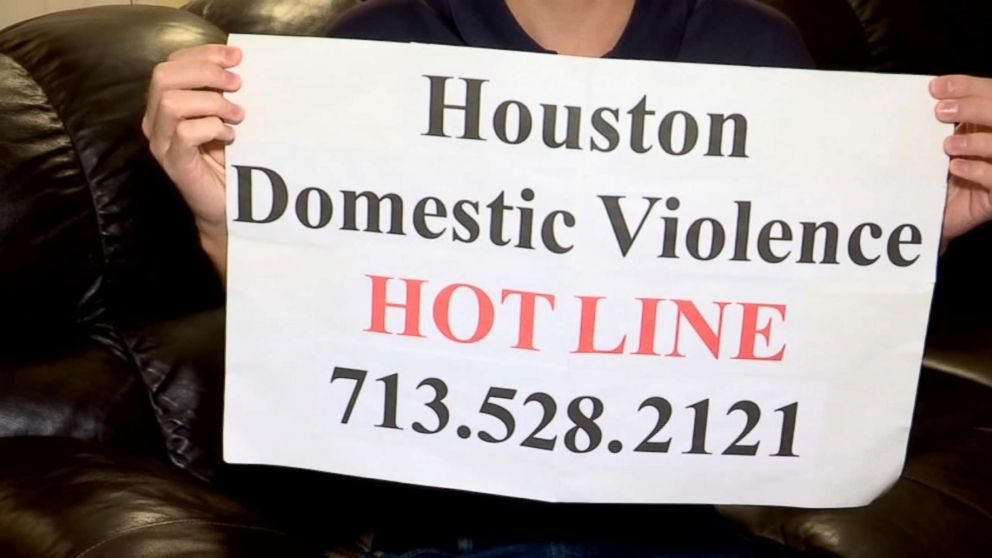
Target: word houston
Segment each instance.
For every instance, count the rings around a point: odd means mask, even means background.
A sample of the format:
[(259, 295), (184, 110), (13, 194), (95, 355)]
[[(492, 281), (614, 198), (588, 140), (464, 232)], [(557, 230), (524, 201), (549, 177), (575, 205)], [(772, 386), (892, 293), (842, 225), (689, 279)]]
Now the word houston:
[[(602, 107), (594, 108), (540, 104), (540, 110), (535, 110), (518, 100), (505, 100), (496, 105), (491, 117), (492, 133), (503, 143), (514, 145), (523, 143), (533, 136), (535, 117), (540, 123), (540, 137), (546, 147), (611, 152), (619, 148), (622, 142), (621, 133), (625, 133), (627, 147), (636, 154), (651, 152), (655, 145), (670, 156), (685, 156), (695, 151), (700, 144), (700, 124), (695, 116), (684, 110), (674, 110), (660, 116), (651, 108), (646, 95), (622, 115), (620, 107)], [(483, 92), (487, 79), (460, 78), (462, 94), (453, 94), (449, 82), (453, 77), (425, 75), (430, 85), (429, 125), (425, 136), (446, 137), (446, 118), (459, 118), (460, 139), (485, 141), (482, 128)], [(729, 142), (729, 157), (747, 158), (748, 120), (741, 114), (708, 114), (709, 122), (705, 157), (725, 157), (725, 137), (728, 126), (732, 124), (733, 132)]]

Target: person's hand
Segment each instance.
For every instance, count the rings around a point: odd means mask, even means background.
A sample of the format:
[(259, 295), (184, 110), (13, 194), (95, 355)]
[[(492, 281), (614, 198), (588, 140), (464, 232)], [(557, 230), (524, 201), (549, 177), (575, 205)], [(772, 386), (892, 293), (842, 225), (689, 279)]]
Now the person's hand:
[(205, 45), (176, 51), (154, 69), (141, 129), (149, 141), (151, 152), (178, 188), (194, 214), (202, 245), (223, 277), (225, 272), (227, 245), (224, 147), (234, 139), (235, 133), (230, 124), (240, 122), (244, 116), (243, 109), (224, 98), (222, 92), (237, 90), (241, 84), (240, 76), (228, 70), (241, 62), (241, 49), (224, 45)]
[(976, 227), (992, 219), (992, 80), (965, 76), (944, 76), (934, 80), (930, 85), (931, 94), (939, 101), (936, 108), (937, 118), (942, 122), (958, 124), (954, 134), (945, 140), (944, 149), (951, 158), (949, 169), (950, 174), (943, 232), (943, 245)]

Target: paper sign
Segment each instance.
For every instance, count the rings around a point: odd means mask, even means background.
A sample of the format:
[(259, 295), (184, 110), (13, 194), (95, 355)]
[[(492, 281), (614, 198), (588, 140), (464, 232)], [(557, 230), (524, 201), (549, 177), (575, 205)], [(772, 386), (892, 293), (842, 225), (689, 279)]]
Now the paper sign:
[(636, 503), (696, 503), (837, 507), (867, 504), (899, 477), (903, 465), (934, 278), (945, 195), (946, 162), (940, 144), (948, 129), (934, 120), (926, 78), (592, 59), (422, 45), (233, 35), (230, 42), (244, 49), (243, 88), (231, 96), (248, 114), (227, 154), (229, 253), (225, 457), (230, 462), (290, 466), (364, 477), (548, 501)]

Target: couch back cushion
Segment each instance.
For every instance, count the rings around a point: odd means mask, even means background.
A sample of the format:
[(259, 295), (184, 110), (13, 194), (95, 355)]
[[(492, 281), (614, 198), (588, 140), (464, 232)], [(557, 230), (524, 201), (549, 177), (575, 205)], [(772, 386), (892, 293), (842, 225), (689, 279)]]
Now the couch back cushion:
[(220, 284), (198, 246), (191, 216), (176, 191), (150, 155), (139, 126), (152, 67), (174, 49), (226, 38), (223, 32), (194, 15), (170, 9), (120, 6), (61, 12), (22, 23), (0, 31), (0, 341), (0, 361), (26, 353), (50, 350), (60, 339), (116, 317), (143, 318), (221, 302)]
[(195, 0), (186, 5), (183, 9), (198, 15), (230, 33), (245, 33), (319, 36), (344, 12), (363, 0)]
[(79, 158), (61, 118), (39, 85), (24, 66), (4, 52), (0, 56), (0, 309), (0, 337), (5, 354), (38, 336), (55, 337), (65, 335), (79, 314), (98, 307), (95, 289), (99, 282), (102, 253), (96, 230), (93, 202)]

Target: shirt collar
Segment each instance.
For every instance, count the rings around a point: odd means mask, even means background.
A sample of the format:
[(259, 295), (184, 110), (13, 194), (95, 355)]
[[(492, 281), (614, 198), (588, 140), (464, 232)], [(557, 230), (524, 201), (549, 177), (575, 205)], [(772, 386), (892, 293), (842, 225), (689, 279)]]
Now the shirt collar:
[[(605, 56), (609, 58), (672, 60), (678, 55), (686, 28), (692, 0), (637, 0), (629, 23), (614, 49)], [(540, 52), (551, 52), (544, 49), (526, 33), (516, 21), (504, 0), (445, 0), (455, 26), (467, 45), (475, 47)]]

